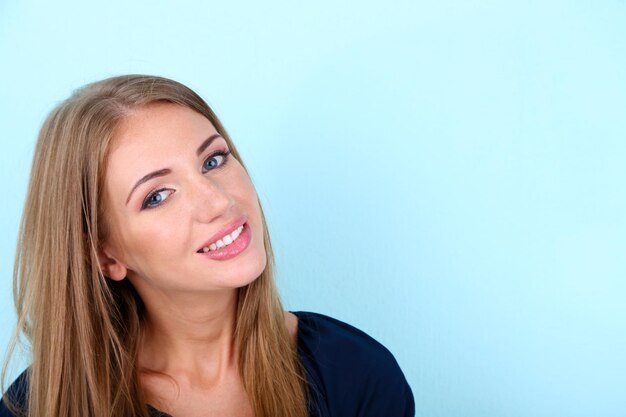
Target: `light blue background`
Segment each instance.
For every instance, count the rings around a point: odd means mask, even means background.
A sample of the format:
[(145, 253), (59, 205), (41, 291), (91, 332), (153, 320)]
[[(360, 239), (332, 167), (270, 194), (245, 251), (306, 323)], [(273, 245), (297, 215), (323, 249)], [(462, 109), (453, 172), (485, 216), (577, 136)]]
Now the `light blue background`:
[(121, 73), (148, 73), (172, 77), (196, 89), (216, 110), (241, 151), (263, 200), (277, 254), (279, 284), (287, 309), (319, 311), (355, 325), (378, 339), (394, 353), (414, 391), (418, 416), (626, 416), (626, 293), (624, 251), (626, 240), (626, 3), (622, 1), (393, 1), (389, 2), (111, 1), (96, 7), (81, 1), (4, 1), (0, 2), (0, 180), (3, 188), (0, 242), (0, 346), (5, 347), (14, 321), (10, 283), (15, 241), (36, 133), (47, 112), (79, 85)]

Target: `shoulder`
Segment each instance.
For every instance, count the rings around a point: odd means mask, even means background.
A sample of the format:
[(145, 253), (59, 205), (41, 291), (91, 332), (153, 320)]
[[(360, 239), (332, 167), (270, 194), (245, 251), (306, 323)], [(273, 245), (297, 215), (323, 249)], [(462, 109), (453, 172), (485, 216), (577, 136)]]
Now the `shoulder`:
[[(28, 373), (25, 369), (9, 387), (0, 400), (0, 417), (13, 417), (19, 415), (12, 412), (14, 410), (21, 414), (25, 415), (27, 403), (28, 385)], [(10, 408), (8, 402), (10, 402)]]
[(319, 388), (320, 393), (325, 399), (330, 409), (336, 409), (329, 415), (347, 415), (370, 416), (378, 415), (397, 416), (414, 416), (414, 401), (412, 392), (401, 369), (392, 353), (383, 345), (365, 332), (340, 320), (319, 313), (307, 312), (293, 312), (298, 318), (298, 349), (301, 360), (315, 388)]
[(347, 323), (323, 314), (311, 312), (293, 312), (298, 318), (298, 341), (300, 345), (314, 355), (323, 360), (334, 358), (338, 356), (344, 357), (348, 362), (343, 362), (346, 366), (354, 364), (373, 366), (382, 362), (396, 364), (395, 359), (388, 349), (372, 337), (363, 331)]

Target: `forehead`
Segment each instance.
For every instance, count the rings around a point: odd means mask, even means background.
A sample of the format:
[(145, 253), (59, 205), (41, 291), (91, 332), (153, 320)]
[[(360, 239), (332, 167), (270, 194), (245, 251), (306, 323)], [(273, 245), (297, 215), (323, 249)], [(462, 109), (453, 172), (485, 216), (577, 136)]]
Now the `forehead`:
[(133, 150), (143, 152), (149, 148), (187, 145), (195, 143), (203, 137), (216, 133), (216, 129), (208, 119), (199, 113), (186, 107), (170, 103), (154, 103), (134, 110), (122, 120), (116, 132), (110, 152), (110, 157), (124, 153), (132, 153)]

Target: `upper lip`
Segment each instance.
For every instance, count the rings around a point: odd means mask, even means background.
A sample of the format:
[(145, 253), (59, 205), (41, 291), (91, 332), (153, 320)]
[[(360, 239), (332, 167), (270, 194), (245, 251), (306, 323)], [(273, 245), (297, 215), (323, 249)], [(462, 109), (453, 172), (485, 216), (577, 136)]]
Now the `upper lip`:
[(245, 216), (241, 216), (222, 228), (218, 230), (215, 234), (200, 247), (197, 251), (198, 252), (202, 251), (203, 248), (208, 247), (213, 243), (225, 236), (231, 233), (236, 229), (246, 223), (247, 220)]

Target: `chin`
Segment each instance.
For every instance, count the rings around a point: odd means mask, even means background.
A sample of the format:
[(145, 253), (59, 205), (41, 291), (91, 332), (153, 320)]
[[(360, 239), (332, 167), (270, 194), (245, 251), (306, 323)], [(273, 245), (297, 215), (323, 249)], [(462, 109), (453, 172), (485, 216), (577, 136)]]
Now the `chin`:
[(248, 259), (245, 265), (240, 264), (230, 269), (231, 277), (226, 284), (230, 287), (240, 288), (248, 285), (253, 282), (262, 274), (266, 267), (267, 261), (265, 253), (263, 253), (256, 256), (252, 259)]

